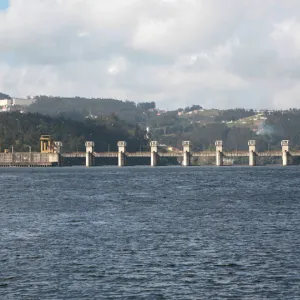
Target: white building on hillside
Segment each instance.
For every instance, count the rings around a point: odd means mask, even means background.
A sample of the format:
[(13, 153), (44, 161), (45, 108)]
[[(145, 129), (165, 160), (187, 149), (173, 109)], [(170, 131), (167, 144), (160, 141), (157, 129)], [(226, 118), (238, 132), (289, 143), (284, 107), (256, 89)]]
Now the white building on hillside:
[(17, 106), (28, 106), (35, 102), (35, 99), (33, 98), (13, 98), (12, 101), (12, 105)]
[(0, 107), (9, 106), (11, 106), (13, 102), (13, 100), (11, 99), (4, 99), (0, 100)]

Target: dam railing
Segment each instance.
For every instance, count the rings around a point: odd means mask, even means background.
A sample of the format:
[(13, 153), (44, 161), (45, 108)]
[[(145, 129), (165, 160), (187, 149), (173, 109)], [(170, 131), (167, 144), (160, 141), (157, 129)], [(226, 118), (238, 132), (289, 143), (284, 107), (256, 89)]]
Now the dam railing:
[(150, 142), (150, 151), (143, 151), (131, 152), (127, 151), (127, 143), (124, 141), (118, 141), (118, 151), (96, 152), (94, 142), (90, 141), (85, 143), (86, 148), (86, 152), (63, 152), (62, 143), (55, 142), (61, 146), (53, 153), (25, 152), (0, 153), (0, 166), (7, 167), (14, 166), (18, 167), (27, 166), (64, 166), (64, 161), (77, 158), (81, 159), (84, 158), (86, 167), (95, 166), (95, 158), (116, 158), (117, 165), (121, 167), (126, 165), (128, 159), (135, 158), (149, 158), (149, 165), (154, 166), (159, 165), (160, 159), (167, 158), (176, 158), (181, 165), (190, 167), (192, 158), (208, 158), (215, 157), (215, 166), (223, 166), (226, 159), (232, 159), (242, 157), (248, 157), (249, 166), (255, 166), (257, 162), (258, 157), (276, 158), (281, 157), (283, 166), (291, 164), (294, 157), (300, 157), (300, 150), (294, 150), (290, 151), (289, 146), (289, 141), (284, 139), (281, 143), (281, 150), (276, 150), (259, 152), (256, 148), (256, 141), (251, 139), (248, 143), (248, 151), (243, 150), (227, 151), (223, 149), (223, 142), (219, 140), (215, 142), (215, 149), (210, 151), (192, 151), (192, 145), (190, 141), (186, 141), (182, 142), (183, 150), (161, 151), (157, 141)]

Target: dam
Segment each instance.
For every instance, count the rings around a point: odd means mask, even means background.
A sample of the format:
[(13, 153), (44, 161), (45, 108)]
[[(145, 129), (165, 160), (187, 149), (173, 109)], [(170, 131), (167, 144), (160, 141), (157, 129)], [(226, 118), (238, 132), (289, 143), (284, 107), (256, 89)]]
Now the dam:
[(85, 159), (85, 167), (90, 167), (95, 166), (95, 162), (96, 158), (114, 158), (115, 164), (120, 167), (127, 166), (127, 161), (131, 158), (149, 158), (149, 165), (153, 167), (158, 166), (161, 158), (174, 158), (179, 160), (182, 166), (191, 166), (191, 158), (213, 158), (215, 166), (223, 166), (225, 158), (230, 158), (245, 157), (248, 161), (249, 166), (256, 166), (258, 157), (275, 157), (280, 159), (283, 166), (290, 165), (293, 157), (300, 157), (300, 150), (296, 151), (290, 151), (289, 140), (281, 140), (281, 150), (275, 151), (268, 151), (258, 152), (256, 148), (256, 140), (248, 140), (248, 151), (237, 150), (235, 151), (227, 151), (223, 149), (223, 142), (219, 140), (215, 142), (215, 151), (202, 151), (194, 152), (190, 141), (183, 141), (182, 146), (182, 150), (172, 151), (160, 151), (158, 141), (150, 141), (150, 151), (130, 152), (127, 151), (127, 144), (124, 140), (117, 143), (118, 151), (114, 152), (95, 152), (95, 144), (92, 140), (85, 143), (85, 152), (63, 152), (63, 146), (61, 142), (52, 140), (50, 136), (42, 136), (40, 140), (40, 152), (13, 152), (0, 153), (0, 167), (43, 167), (64, 166), (66, 161), (72, 159)]

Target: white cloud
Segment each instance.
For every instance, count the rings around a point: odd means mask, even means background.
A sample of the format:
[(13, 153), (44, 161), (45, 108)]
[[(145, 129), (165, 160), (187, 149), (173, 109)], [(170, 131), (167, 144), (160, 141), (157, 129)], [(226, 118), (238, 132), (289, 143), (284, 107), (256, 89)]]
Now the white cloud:
[(124, 57), (119, 57), (112, 59), (109, 65), (108, 72), (109, 74), (113, 75), (117, 75), (121, 73), (126, 71), (128, 67), (128, 63)]
[(300, 54), (300, 23), (294, 18), (285, 20), (280, 23), (274, 25), (274, 29), (270, 36), (274, 39), (274, 43), (280, 57), (285, 58), (299, 58)]
[(199, 103), (209, 107), (273, 107), (277, 108), (293, 106), (300, 107), (299, 95), (300, 59), (300, 3), (296, 0), (264, 0), (101, 0), (11, 0), (9, 9), (0, 13), (0, 91), (18, 96), (42, 94), (96, 97), (113, 97), (138, 101), (157, 101), (159, 106), (170, 108)]

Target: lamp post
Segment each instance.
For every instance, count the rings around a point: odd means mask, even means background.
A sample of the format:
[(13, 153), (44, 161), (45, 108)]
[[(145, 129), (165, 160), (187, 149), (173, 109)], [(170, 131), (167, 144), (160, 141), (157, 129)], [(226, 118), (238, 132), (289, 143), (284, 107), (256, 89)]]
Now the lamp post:
[(31, 150), (32, 150), (30, 145), (27, 145), (28, 148), (29, 146), (29, 154), (30, 152), (29, 159), (30, 163), (32, 159), (31, 157), (32, 155), (31, 154)]
[(29, 145), (24, 145), (29, 148), (29, 153), (33, 152), (32, 151), (32, 147)]

